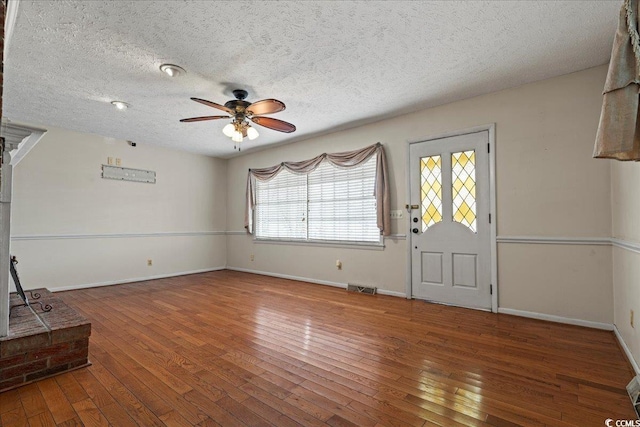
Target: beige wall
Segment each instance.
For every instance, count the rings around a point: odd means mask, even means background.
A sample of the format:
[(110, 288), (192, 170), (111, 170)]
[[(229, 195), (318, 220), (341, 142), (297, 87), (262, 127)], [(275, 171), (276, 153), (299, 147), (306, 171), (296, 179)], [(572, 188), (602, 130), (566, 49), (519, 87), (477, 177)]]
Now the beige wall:
[[(299, 142), (233, 158), (227, 161), (145, 146), (130, 147), (126, 143), (53, 128), (15, 169), (12, 251), (20, 258), (20, 274), (28, 288), (44, 286), (51, 288), (114, 282), (222, 267), (229, 267), (337, 284), (351, 283), (371, 284), (388, 293), (403, 296), (406, 282), (407, 242), (404, 238), (406, 219), (393, 222), (393, 233), (402, 235), (385, 241), (384, 251), (352, 248), (256, 243), (243, 232), (244, 193), (247, 168), (270, 166), (281, 161), (306, 159), (323, 152), (346, 151), (381, 141), (386, 147), (391, 178), (391, 209), (402, 209), (405, 203), (407, 141), (492, 123), (496, 123), (497, 225), (499, 237), (552, 238), (607, 238), (611, 236), (611, 162), (591, 159), (606, 70), (604, 66), (462, 101)], [(607, 246), (547, 244), (498, 243), (499, 306), (504, 308), (605, 323), (614, 322), (613, 276), (617, 284), (638, 282), (631, 268), (624, 280), (612, 273), (612, 258), (622, 262), (617, 250)], [(157, 171), (159, 181), (154, 185), (100, 179), (100, 166), (108, 156), (121, 158), (124, 166)], [(629, 225), (634, 206), (616, 210), (618, 228), (638, 242), (640, 230)], [(616, 320), (629, 309), (616, 297)], [(335, 269), (336, 258), (343, 262), (343, 270)], [(152, 268), (145, 265), (148, 258), (155, 260)], [(64, 238), (72, 235), (84, 235), (78, 239)]]
[[(610, 163), (591, 158), (601, 103), (601, 93), (606, 73), (606, 65), (580, 72), (429, 109), (332, 134), (231, 159), (228, 163), (228, 230), (243, 230), (244, 189), (247, 169), (268, 166), (287, 160), (303, 160), (321, 153), (357, 149), (376, 142), (383, 143), (387, 151), (391, 181), (391, 209), (402, 209), (405, 203), (405, 174), (407, 141), (491, 123), (496, 123), (497, 197), (498, 236), (581, 237), (609, 237), (611, 233), (610, 188)], [(611, 249), (584, 245), (544, 245), (554, 256), (547, 256), (540, 245), (500, 243), (499, 248), (499, 303), (501, 307), (600, 322), (612, 321)], [(231, 267), (340, 283), (367, 283), (393, 293), (405, 293), (406, 240), (387, 240), (384, 252), (354, 249), (264, 244), (254, 244), (251, 238), (239, 233), (228, 236), (228, 263)], [(405, 233), (405, 222), (394, 220), (393, 233)], [(343, 262), (343, 271), (336, 270), (335, 261), (339, 257)], [(255, 254), (255, 260), (250, 262), (250, 254)], [(554, 272), (545, 276), (541, 271)]]
[[(116, 140), (49, 127), (48, 131), (35, 148), (15, 167), (12, 213), (12, 251), (19, 259), (19, 274), (26, 288), (46, 287), (52, 289), (71, 286), (107, 283), (223, 267), (226, 263), (226, 161), (212, 158), (138, 144), (134, 149), (126, 141)], [(157, 184), (149, 184), (101, 179), (101, 164), (107, 163), (107, 157), (122, 158), (122, 166), (157, 171)], [(147, 259), (153, 259), (153, 266), (147, 266)]]
[[(612, 193), (613, 237), (636, 248), (634, 250), (614, 246), (613, 253), (614, 322), (637, 363), (640, 364), (640, 326), (638, 318), (640, 314), (640, 163), (612, 162)], [(635, 327), (630, 326), (630, 310), (635, 312)]]

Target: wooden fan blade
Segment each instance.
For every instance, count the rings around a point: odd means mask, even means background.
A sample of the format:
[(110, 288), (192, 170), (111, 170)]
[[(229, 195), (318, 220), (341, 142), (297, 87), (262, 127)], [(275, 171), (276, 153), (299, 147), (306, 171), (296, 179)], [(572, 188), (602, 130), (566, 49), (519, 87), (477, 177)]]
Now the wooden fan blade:
[(211, 120), (222, 119), (229, 119), (232, 117), (226, 116), (200, 116), (202, 117), (197, 117), (181, 119), (180, 122), (194, 122)]
[(275, 130), (286, 133), (290, 133), (295, 131), (296, 127), (292, 124), (277, 119), (259, 116), (255, 116), (249, 119), (259, 125)]
[(252, 103), (246, 110), (248, 115), (258, 115), (271, 114), (279, 112), (285, 110), (285, 104), (278, 100), (274, 99), (265, 99)]
[(192, 97), (191, 100), (195, 101), (208, 106), (224, 111), (233, 116), (235, 113), (234, 111), (222, 105), (206, 100), (198, 98)]

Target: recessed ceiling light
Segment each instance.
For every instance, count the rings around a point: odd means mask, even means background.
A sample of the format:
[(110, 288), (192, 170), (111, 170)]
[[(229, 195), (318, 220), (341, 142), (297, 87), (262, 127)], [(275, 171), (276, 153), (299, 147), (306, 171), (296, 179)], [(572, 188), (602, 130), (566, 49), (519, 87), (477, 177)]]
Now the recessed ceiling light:
[(116, 108), (120, 110), (124, 110), (128, 108), (129, 105), (126, 103), (122, 101), (113, 101), (110, 103), (116, 107)]
[(186, 73), (186, 71), (182, 68), (176, 65), (170, 64), (163, 64), (160, 66), (160, 70), (166, 74), (171, 77), (176, 77)]

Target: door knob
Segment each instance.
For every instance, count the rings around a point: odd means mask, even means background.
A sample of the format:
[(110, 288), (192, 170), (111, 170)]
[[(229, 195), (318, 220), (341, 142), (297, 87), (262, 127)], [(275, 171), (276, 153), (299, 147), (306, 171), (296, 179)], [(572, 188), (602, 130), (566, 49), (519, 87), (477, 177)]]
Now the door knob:
[(419, 229), (417, 228), (413, 228), (412, 231), (413, 233), (417, 234), (419, 231)]

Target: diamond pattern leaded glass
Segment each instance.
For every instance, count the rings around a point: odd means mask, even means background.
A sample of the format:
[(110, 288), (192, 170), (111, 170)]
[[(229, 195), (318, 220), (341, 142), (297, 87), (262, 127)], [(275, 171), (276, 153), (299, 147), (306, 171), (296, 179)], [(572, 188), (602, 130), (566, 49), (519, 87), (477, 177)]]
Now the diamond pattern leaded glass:
[(426, 231), (431, 226), (442, 221), (442, 186), (441, 155), (426, 157), (421, 158), (420, 168), (421, 174), (421, 196), (422, 232)]
[(467, 226), (471, 231), (476, 232), (476, 190), (475, 151), (471, 150), (457, 153), (452, 153), (452, 190), (453, 220)]

